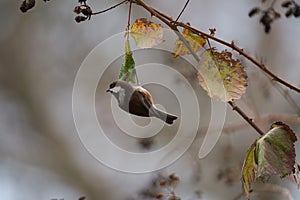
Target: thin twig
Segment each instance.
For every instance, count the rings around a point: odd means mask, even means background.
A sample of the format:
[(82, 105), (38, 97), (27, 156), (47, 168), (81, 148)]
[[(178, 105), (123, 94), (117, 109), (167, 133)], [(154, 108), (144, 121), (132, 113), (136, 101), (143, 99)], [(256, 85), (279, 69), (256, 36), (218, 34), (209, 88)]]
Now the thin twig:
[(244, 198), (244, 193), (243, 192), (239, 194), (232, 200), (238, 200), (242, 198), (243, 196)]
[[(263, 125), (268, 124), (268, 125), (273, 122), (280, 121), (288, 122), (292, 124), (296, 124), (299, 125), (300, 123), (300, 117), (295, 115), (281, 113), (279, 114), (269, 114), (265, 116), (252, 119), (257, 123)], [(236, 133), (234, 132), (241, 130), (239, 129), (244, 129), (247, 125), (248, 124), (243, 122), (245, 121), (240, 121), (242, 122), (227, 124), (223, 127), (222, 128), (222, 132), (228, 134), (229, 134)], [(208, 127), (204, 127), (199, 130), (200, 133), (208, 129), (206, 128)], [(220, 127), (216, 127), (213, 129), (217, 130), (215, 131), (220, 130)]]
[(173, 18), (166, 15), (148, 5), (142, 0), (135, 0), (135, 3), (143, 7), (167, 25), (171, 28), (171, 29), (176, 30), (173, 25), (182, 27), (187, 29), (202, 36), (209, 38), (219, 43), (229, 47), (236, 51), (237, 52), (242, 55), (262, 70), (271, 77), (278, 82), (295, 91), (299, 93), (300, 93), (300, 88), (296, 86), (289, 83), (274, 73), (267, 67), (261, 63), (253, 57), (246, 53), (243, 49), (238, 47), (232, 42), (230, 43), (223, 40), (212, 35), (199, 30), (189, 25), (182, 22), (174, 21)]
[(273, 80), (270, 80), (270, 81), (272, 84), (278, 91), (286, 100), (296, 111), (299, 116), (300, 116), (300, 108), (292, 97), (290, 96), (289, 91), (288, 91), (284, 89)]
[[(128, 10), (128, 19), (127, 24), (126, 31), (125, 35), (126, 33), (127, 40), (129, 40), (129, 32), (130, 28), (131, 14), (132, 4), (132, 0), (130, 0), (130, 2)], [(135, 68), (133, 69), (135, 74), (137, 85), (140, 85), (138, 75), (136, 70)]]
[(192, 48), (188, 42), (179, 31), (177, 27), (178, 26), (176, 26), (166, 19), (164, 15), (161, 15), (161, 13), (149, 6), (141, 0), (134, 0), (136, 1), (134, 2), (143, 7), (147, 10), (153, 15), (155, 16), (163, 22), (173, 30), (174, 30), (175, 33), (188, 49), (192, 55), (195, 59), (195, 60), (199, 62), (201, 60)]
[(115, 8), (125, 3), (126, 2), (130, 1), (129, 0), (125, 0), (115, 5), (104, 10), (93, 13), (90, 15), (95, 15), (103, 13)]
[(136, 4), (141, 6), (150, 12), (151, 14), (152, 15), (156, 17), (166, 24), (168, 26), (173, 30), (175, 30), (176, 26), (170, 22), (170, 20), (166, 18), (167, 17), (163, 15), (155, 9), (145, 3), (144, 1), (140, 0), (134, 0), (134, 4), (135, 2)]
[[(128, 18), (126, 31), (129, 31), (130, 27), (131, 12), (132, 4), (132, 0), (130, 0), (130, 2), (128, 12)], [(127, 33), (127, 37), (128, 39), (128, 35)]]
[[(270, 114), (263, 117), (256, 118), (252, 119), (257, 123), (262, 124), (269, 124), (273, 122), (280, 121), (288, 122), (291, 123), (296, 124), (300, 124), (300, 117), (298, 116), (287, 114), (279, 113), (281, 114)], [(238, 123), (234, 124), (230, 124), (225, 126), (222, 130), (223, 132), (228, 133), (232, 133), (239, 130), (239, 129), (243, 129), (248, 124), (242, 123)]]
[(236, 105), (233, 101), (229, 101), (228, 103), (232, 108), (232, 109), (240, 114), (248, 123), (249, 124), (261, 135), (264, 135), (264, 132), (252, 121), (254, 120), (250, 118)]
[(187, 0), (179, 15), (177, 17), (175, 21), (178, 21), (181, 16), (186, 8), (188, 4), (190, 1), (191, 0)]
[(273, 0), (270, 6), (270, 8), (273, 8), (276, 2), (276, 0)]

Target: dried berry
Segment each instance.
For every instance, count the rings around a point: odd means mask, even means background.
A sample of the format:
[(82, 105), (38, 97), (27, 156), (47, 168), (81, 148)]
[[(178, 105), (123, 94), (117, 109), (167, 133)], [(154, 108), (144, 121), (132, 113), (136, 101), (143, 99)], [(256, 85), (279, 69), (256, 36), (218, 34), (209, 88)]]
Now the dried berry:
[(75, 19), (76, 22), (79, 23), (88, 19), (87, 18), (86, 16), (76, 16)]
[(262, 17), (260, 20), (261, 23), (265, 25), (267, 24), (271, 24), (273, 21), (273, 20), (270, 15), (266, 12)]
[(174, 181), (178, 181), (179, 179), (179, 177), (174, 173), (173, 173), (169, 175), (169, 178)]
[(159, 182), (160, 186), (166, 186), (167, 185), (167, 181), (164, 179), (160, 180), (160, 184)]
[(296, 5), (294, 11), (294, 13), (293, 13), (295, 17), (299, 17), (300, 15), (300, 6)]
[(274, 12), (274, 18), (277, 19), (281, 17), (280, 13), (276, 12)]
[(281, 5), (281, 6), (286, 8), (290, 6), (292, 3), (290, 0), (286, 1), (284, 1)]
[(92, 14), (92, 9), (91, 11), (90, 7), (85, 7), (87, 8), (81, 9), (81, 13), (86, 16), (91, 16)]
[(35, 4), (35, 0), (25, 0), (21, 3), (20, 8), (20, 10), (24, 13), (28, 11), (29, 9), (33, 8)]
[(76, 6), (73, 11), (77, 14), (80, 14), (82, 9), (81, 8), (80, 6)]
[(155, 198), (158, 199), (160, 199), (164, 197), (164, 194), (163, 193), (160, 193), (156, 194)]
[(249, 17), (255, 16), (254, 15), (259, 13), (260, 12), (260, 8), (256, 7), (251, 10), (250, 11), (248, 15), (249, 15)]
[(293, 8), (289, 8), (285, 14), (286, 17), (290, 17), (293, 13), (293, 11), (294, 13)]

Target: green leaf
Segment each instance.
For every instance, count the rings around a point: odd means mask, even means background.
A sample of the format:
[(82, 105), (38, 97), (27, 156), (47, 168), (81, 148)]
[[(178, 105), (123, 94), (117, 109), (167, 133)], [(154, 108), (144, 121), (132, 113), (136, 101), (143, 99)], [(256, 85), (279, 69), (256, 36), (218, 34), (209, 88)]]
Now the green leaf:
[(294, 145), (294, 143), (297, 139), (293, 131), (286, 125), (281, 122), (276, 123), (272, 124), (271, 129), (263, 136), (257, 140), (256, 152), (258, 168), (257, 171), (257, 177), (260, 177), (262, 181), (266, 180), (272, 175), (278, 175), (281, 177), (285, 177), (285, 176), (293, 173), (295, 162), (296, 155)]
[(255, 181), (266, 181), (273, 175), (277, 175), (281, 177), (284, 177), (288, 175), (293, 175), (296, 183), (299, 186), (300, 181), (299, 176), (299, 169), (295, 159), (296, 159), (296, 155), (295, 151), (294, 144), (297, 140), (295, 133), (287, 125), (282, 122), (277, 122), (272, 124), (270, 130), (265, 134), (256, 140), (251, 146), (247, 153), (244, 163), (242, 171), (242, 181), (244, 190), (247, 197), (249, 199), (250, 189), (250, 184)]
[(244, 190), (247, 197), (248, 199), (250, 192), (250, 183), (255, 181), (255, 176), (257, 168), (257, 165), (255, 159), (256, 141), (255, 141), (247, 152), (246, 159), (245, 159), (242, 171), (242, 181)]
[(119, 79), (123, 80), (127, 82), (137, 83), (136, 82), (136, 76), (135, 63), (134, 59), (132, 55), (132, 50), (131, 52), (129, 40), (126, 40), (125, 45), (125, 54), (122, 63), (122, 65), (120, 70)]

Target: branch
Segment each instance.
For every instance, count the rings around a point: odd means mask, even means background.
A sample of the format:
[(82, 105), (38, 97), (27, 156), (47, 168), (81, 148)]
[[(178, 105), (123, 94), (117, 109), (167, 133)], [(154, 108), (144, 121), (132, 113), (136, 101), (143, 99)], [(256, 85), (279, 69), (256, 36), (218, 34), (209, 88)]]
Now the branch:
[[(262, 70), (274, 80), (299, 93), (300, 93), (300, 88), (289, 83), (275, 74), (268, 68), (264, 65), (248, 54), (242, 49), (236, 46), (233, 41), (229, 43), (221, 39), (216, 37), (212, 34), (209, 34), (194, 28), (189, 25), (182, 22), (179, 22), (171, 17), (155, 9), (148, 5), (142, 0), (136, 0), (133, 2), (144, 8), (151, 13), (151, 15), (155, 16), (163, 22), (173, 30), (183, 42), (188, 49), (196, 60), (199, 61), (199, 58), (182, 35), (179, 32), (177, 28), (178, 26), (189, 30), (202, 36), (215, 41), (219, 43), (229, 47), (240, 54), (253, 63)], [(231, 107), (236, 111), (261, 135), (265, 133), (252, 121), (254, 120), (250, 118), (233, 102), (228, 102)], [(188, 2), (187, 0), (185, 7), (182, 9), (184, 10)], [(179, 16), (181, 15), (182, 11)]]
[(248, 123), (249, 124), (261, 135), (264, 135), (264, 132), (252, 121), (254, 120), (250, 118), (236, 105), (233, 101), (229, 101), (228, 103), (232, 108), (232, 109), (240, 114)]
[(190, 30), (201, 35), (211, 39), (221, 44), (222, 44), (231, 48), (250, 61), (262, 70), (271, 77), (271, 78), (285, 86), (299, 93), (300, 93), (300, 88), (289, 83), (274, 73), (267, 67), (263, 64), (262, 64), (257, 60), (248, 54), (242, 49), (238, 47), (234, 44), (234, 42), (229, 43), (225, 41), (210, 34), (208, 34), (192, 27), (189, 25), (185, 24), (181, 22), (174, 22), (174, 24), (178, 24), (177, 25)]
[(173, 30), (178, 30), (173, 26), (179, 26), (187, 29), (202, 36), (206, 37), (226, 46), (229, 47), (235, 51), (242, 55), (262, 70), (271, 77), (271, 78), (285, 86), (299, 93), (300, 93), (300, 88), (289, 83), (271, 71), (270, 69), (248, 54), (242, 49), (238, 47), (232, 42), (230, 43), (225, 41), (210, 34), (204, 32), (192, 27), (189, 25), (182, 22), (179, 22), (155, 9), (148, 5), (142, 0), (135, 0), (136, 4), (141, 6), (147, 10), (153, 15), (155, 16), (163, 22)]
[[(270, 114), (263, 117), (254, 118), (253, 121), (260, 124), (264, 124), (268, 123), (268, 124), (275, 121), (282, 121), (296, 124), (300, 124), (300, 117), (295, 115), (285, 114), (279, 113), (281, 114)], [(234, 124), (229, 124), (225, 126), (222, 130), (226, 133), (231, 133), (240, 129), (244, 129), (247, 124), (243, 123), (238, 123)]]

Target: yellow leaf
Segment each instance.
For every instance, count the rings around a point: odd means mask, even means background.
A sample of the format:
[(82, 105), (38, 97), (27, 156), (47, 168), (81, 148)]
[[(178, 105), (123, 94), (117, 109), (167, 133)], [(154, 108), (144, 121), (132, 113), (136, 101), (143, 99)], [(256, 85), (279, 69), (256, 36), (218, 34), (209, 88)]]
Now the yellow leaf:
[(256, 142), (257, 141), (255, 141), (247, 152), (246, 158), (243, 165), (242, 174), (242, 178), (243, 188), (247, 198), (249, 198), (250, 192), (250, 183), (254, 182), (256, 178), (257, 165), (255, 160)]
[[(195, 52), (199, 51), (205, 44), (206, 43), (206, 39), (201, 36), (198, 35), (187, 29), (184, 29), (182, 33), (183, 37), (184, 37), (191, 47)], [(174, 45), (174, 57), (181, 56), (186, 54), (190, 54), (190, 52), (181, 39), (177, 39)]]
[(146, 21), (148, 20), (144, 18), (138, 18), (140, 19), (136, 19), (136, 20), (132, 26), (130, 33), (133, 38), (135, 41), (137, 46), (141, 48), (150, 48), (156, 45), (157, 45), (163, 41), (163, 29), (161, 25), (162, 24), (157, 24), (150, 21)]
[(226, 50), (219, 52), (213, 48), (212, 49), (206, 50), (200, 57), (198, 76), (199, 83), (202, 87), (208, 94), (211, 98), (219, 100), (226, 102), (234, 99), (238, 99), (245, 93), (247, 85), (247, 75), (240, 61), (232, 58), (232, 53)]

